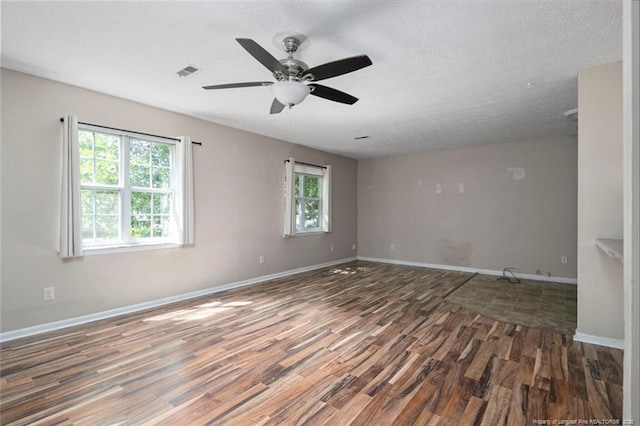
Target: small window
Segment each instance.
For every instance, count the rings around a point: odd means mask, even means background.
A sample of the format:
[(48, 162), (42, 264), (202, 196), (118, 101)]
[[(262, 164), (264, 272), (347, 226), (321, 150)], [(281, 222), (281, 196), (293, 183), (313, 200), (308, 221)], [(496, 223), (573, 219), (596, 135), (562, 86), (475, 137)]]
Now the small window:
[[(331, 166), (314, 166), (301, 163), (295, 163), (293, 159), (289, 159), (285, 164), (285, 236), (292, 236), (298, 234), (325, 232), (330, 232), (331, 182)], [(294, 183), (289, 186), (286, 182)]]
[(311, 232), (320, 232), (323, 228), (323, 223), (322, 206), (323, 202), (322, 195), (322, 176), (312, 175), (301, 173), (295, 173), (295, 186), (294, 190), (296, 218), (296, 229), (298, 233)]
[(170, 238), (174, 193), (174, 185), (175, 143), (160, 139), (144, 138), (125, 132), (113, 132), (82, 126), (79, 131), (80, 174), (81, 192), (83, 244), (86, 248), (97, 247), (130, 246), (141, 244), (168, 243)]

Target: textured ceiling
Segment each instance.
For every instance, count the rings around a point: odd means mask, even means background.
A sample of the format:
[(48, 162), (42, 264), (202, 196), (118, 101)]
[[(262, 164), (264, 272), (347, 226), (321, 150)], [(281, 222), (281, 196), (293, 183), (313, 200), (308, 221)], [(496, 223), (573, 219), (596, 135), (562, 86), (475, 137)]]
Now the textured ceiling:
[[(2, 66), (176, 111), (261, 134), (357, 158), (363, 158), (575, 134), (577, 127), (563, 116), (563, 112), (577, 106), (577, 72), (583, 68), (621, 60), (621, 1), (469, 1), (375, 2), (353, 1), (287, 2), (2, 2)], [(200, 86), (235, 82), (272, 80), (269, 72), (234, 41), (235, 37), (252, 38), (278, 58), (286, 56), (273, 45), (274, 35), (287, 31), (302, 33), (310, 38), (297, 57), (311, 66), (359, 54), (368, 54), (374, 66), (321, 82), (361, 98), (353, 107), (310, 96), (301, 104), (276, 116), (268, 113), (273, 96), (268, 86), (205, 92)], [(190, 63), (202, 70), (188, 78), (178, 78), (175, 73)], [(365, 134), (369, 139), (353, 140)]]

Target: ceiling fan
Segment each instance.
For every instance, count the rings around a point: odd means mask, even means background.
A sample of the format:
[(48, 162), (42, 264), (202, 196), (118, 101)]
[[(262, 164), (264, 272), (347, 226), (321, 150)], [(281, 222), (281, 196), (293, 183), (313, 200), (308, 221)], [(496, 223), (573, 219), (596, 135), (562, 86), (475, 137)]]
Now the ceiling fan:
[(354, 104), (359, 99), (346, 93), (314, 82), (349, 73), (373, 64), (366, 54), (334, 61), (310, 68), (303, 62), (293, 57), (293, 53), (297, 51), (301, 43), (307, 39), (302, 35), (286, 36), (282, 41), (283, 48), (288, 55), (286, 59), (278, 60), (252, 39), (240, 38), (235, 39), (243, 48), (271, 72), (276, 81), (249, 82), (202, 86), (206, 90), (262, 86), (270, 86), (275, 97), (270, 109), (270, 114), (276, 114), (281, 112), (285, 106), (291, 107), (300, 103), (310, 94), (329, 100), (346, 104)]

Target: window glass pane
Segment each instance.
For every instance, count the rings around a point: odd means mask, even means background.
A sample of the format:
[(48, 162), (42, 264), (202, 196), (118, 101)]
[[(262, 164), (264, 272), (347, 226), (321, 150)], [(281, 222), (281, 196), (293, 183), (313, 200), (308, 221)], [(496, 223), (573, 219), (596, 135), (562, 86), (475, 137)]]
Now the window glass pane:
[(300, 197), (300, 181), (302, 177), (303, 176), (299, 174), (295, 174), (295, 179), (294, 177), (295, 182), (294, 191), (294, 196), (296, 197)]
[[(116, 241), (151, 238), (165, 238), (170, 235), (171, 211), (173, 193), (171, 189), (174, 148), (172, 144), (159, 143), (127, 137), (79, 129), (80, 154), (81, 200), (83, 225), (82, 230), (84, 239), (95, 244)], [(123, 182), (120, 178), (124, 161), (123, 155), (127, 155), (129, 164), (128, 182)], [(122, 200), (127, 188), (131, 189), (130, 205), (123, 209)], [(130, 235), (121, 235), (123, 220), (130, 221), (131, 227)], [(101, 185), (117, 185), (121, 188), (106, 189)], [(130, 211), (130, 217), (124, 217), (122, 210)], [(126, 153), (121, 152), (124, 146), (128, 147)]]
[(93, 183), (93, 160), (89, 159), (80, 159), (80, 180), (82, 184), (86, 184)]
[(319, 198), (319, 177), (315, 176), (309, 176), (307, 174), (304, 178), (304, 197), (311, 198)]
[(153, 221), (153, 237), (167, 237), (169, 234), (169, 215), (162, 215), (160, 216), (154, 216)]
[(153, 199), (153, 214), (169, 214), (170, 210), (171, 194), (154, 194)]
[(82, 218), (82, 236), (83, 240), (92, 239), (94, 238), (93, 231), (94, 221), (94, 217), (91, 215), (83, 215)]
[(296, 229), (302, 229), (302, 225), (303, 221), (302, 220), (301, 201), (298, 199), (296, 199), (295, 202), (296, 223)]
[(94, 191), (89, 189), (81, 189), (81, 195), (82, 215), (93, 215), (94, 211)]
[(147, 238), (151, 236), (151, 222), (149, 216), (131, 216), (131, 238)]
[(150, 142), (141, 141), (136, 139), (130, 139), (130, 163), (133, 165), (146, 165), (150, 164)]
[(170, 145), (157, 143), (153, 144), (151, 153), (152, 157), (152, 164), (155, 166), (166, 167), (170, 167), (170, 155), (171, 149)]
[(119, 191), (95, 191), (95, 198), (96, 214), (120, 214), (120, 208)]
[(132, 165), (130, 172), (130, 179), (132, 187), (139, 187), (146, 188), (150, 187), (150, 167), (142, 165)]
[(115, 161), (119, 160), (120, 156), (119, 157), (120, 138), (117, 136), (106, 134), (94, 133), (95, 143), (95, 158), (108, 160)]
[(145, 192), (131, 192), (131, 211), (132, 215), (149, 214), (151, 213), (151, 200), (153, 194)]
[(119, 162), (100, 160), (96, 160), (95, 165), (95, 182), (99, 184), (112, 185), (117, 185), (119, 180)]
[(100, 215), (95, 217), (96, 233), (96, 239), (118, 239), (119, 235), (119, 215)]
[(170, 187), (170, 169), (166, 168), (155, 168), (153, 174), (153, 188), (161, 188), (165, 189)]
[(305, 200), (304, 225), (304, 229), (313, 228), (319, 228), (320, 224), (319, 200)]
[(93, 133), (91, 132), (80, 130), (79, 133), (79, 153), (80, 157), (84, 157), (91, 158), (93, 157)]

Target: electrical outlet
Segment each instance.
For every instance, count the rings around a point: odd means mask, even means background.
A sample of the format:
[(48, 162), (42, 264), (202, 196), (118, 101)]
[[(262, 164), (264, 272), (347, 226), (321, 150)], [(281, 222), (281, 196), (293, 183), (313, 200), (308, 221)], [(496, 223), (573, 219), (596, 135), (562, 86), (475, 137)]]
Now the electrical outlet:
[(330, 251), (333, 252), (334, 252), (334, 247), (333, 243), (330, 247)]
[(261, 255), (259, 258), (259, 262), (260, 264), (264, 264), (265, 262), (265, 256)]
[(537, 275), (541, 275), (541, 270), (537, 269), (535, 271), (536, 276)]
[(437, 183), (439, 184), (436, 184), (436, 194), (441, 194), (442, 192), (441, 184)]
[(566, 256), (561, 256), (561, 263), (563, 264), (567, 264), (568, 262), (568, 257)]
[(393, 250), (395, 250), (396, 247), (394, 243), (391, 243), (390, 245), (390, 249)]
[(353, 243), (352, 246), (352, 250), (356, 250), (356, 246), (357, 247), (355, 243)]
[(54, 300), (55, 298), (55, 288), (53, 287), (47, 287), (43, 288), (43, 300), (45, 301)]

